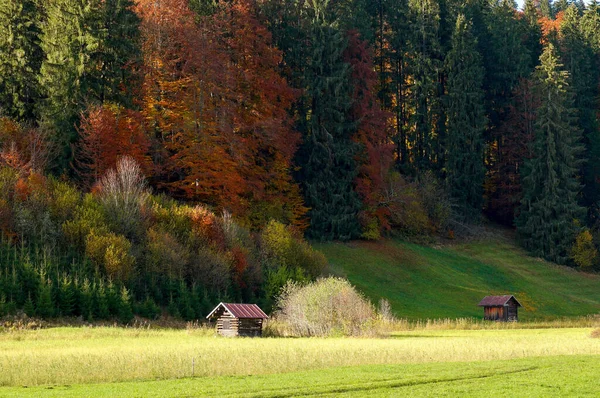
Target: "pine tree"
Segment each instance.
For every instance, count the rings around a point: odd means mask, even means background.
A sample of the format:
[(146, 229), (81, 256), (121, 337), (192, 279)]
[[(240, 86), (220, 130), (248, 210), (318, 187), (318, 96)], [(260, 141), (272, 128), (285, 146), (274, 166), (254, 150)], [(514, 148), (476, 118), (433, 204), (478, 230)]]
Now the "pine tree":
[(582, 129), (585, 147), (586, 167), (581, 170), (583, 185), (583, 205), (593, 208), (600, 199), (600, 183), (597, 179), (600, 172), (600, 132), (597, 117), (600, 78), (600, 74), (597, 66), (598, 56), (594, 52), (592, 44), (586, 39), (578, 8), (574, 5), (570, 5), (564, 13), (560, 29), (561, 52), (561, 58), (565, 68), (569, 73), (571, 85), (574, 96), (574, 105), (577, 110), (579, 126)]
[(40, 288), (40, 292), (38, 300), (36, 306), (37, 315), (42, 318), (46, 319), (51, 318), (54, 314), (54, 306), (52, 298), (52, 291), (51, 286), (49, 282), (43, 281)]
[(35, 103), (39, 98), (39, 90), (37, 79), (43, 56), (40, 46), (40, 31), (42, 8), (39, 0), (0, 0), (0, 61), (0, 111), (7, 116), (19, 121), (33, 121), (35, 116), (34, 111)]
[(334, 25), (326, 20), (326, 10), (322, 9), (323, 4), (316, 2), (312, 32), (312, 53), (306, 76), (308, 101), (311, 105), (310, 115), (307, 123), (308, 129), (298, 156), (301, 169), (300, 178), (306, 203), (310, 209), (309, 214), (311, 224), (307, 234), (313, 238), (324, 240), (340, 239), (345, 240), (359, 236), (360, 229), (357, 217), (361, 203), (352, 185), (357, 173), (357, 165), (354, 159), (357, 149), (351, 139), (357, 128), (348, 116), (351, 108), (352, 90), (349, 82), (351, 70), (349, 65), (343, 61), (343, 52), (347, 45), (344, 35)]
[(92, 60), (100, 45), (100, 0), (57, 0), (48, 2), (46, 23), (44, 23), (41, 46), (47, 56), (41, 66), (40, 80), (41, 88), (46, 98), (40, 107), (43, 122), (54, 131), (53, 140), (59, 152), (56, 167), (57, 171), (66, 171), (72, 159), (71, 147), (76, 139), (76, 131), (75, 127), (79, 113), (84, 109), (87, 93), (96, 91), (87, 77), (95, 66)]
[(28, 297), (28, 298), (25, 303), (23, 309), (24, 313), (29, 317), (31, 317), (35, 316), (35, 307), (30, 294)]
[(441, 108), (438, 93), (438, 78), (442, 66), (440, 62), (441, 47), (439, 34), (440, 24), (440, 11), (438, 2), (433, 0), (409, 0), (409, 12), (411, 25), (409, 68), (413, 83), (411, 87), (411, 104), (414, 111), (412, 115), (412, 136), (409, 140), (417, 170), (426, 170), (434, 168), (439, 152), (439, 143), (435, 131)]
[(541, 42), (542, 36), (542, 31), (538, 22), (539, 16), (534, 0), (526, 0), (524, 8), (522, 21), (526, 32), (525, 37), (525, 46), (529, 52), (530, 56), (530, 69), (538, 65), (542, 50), (542, 46)]
[(133, 90), (140, 82), (136, 81), (136, 68), (141, 61), (140, 19), (133, 10), (135, 3), (131, 0), (104, 0), (99, 11), (101, 16), (99, 36), (101, 40), (94, 62), (98, 64), (98, 68), (89, 72), (91, 82), (90, 87), (97, 87), (95, 98), (101, 102), (109, 101), (124, 106), (132, 106)]
[(455, 31), (452, 38), (452, 48), (448, 54), (446, 61), (446, 68), (448, 72), (448, 134), (446, 143), (447, 157), (447, 182), (451, 196), (455, 199), (459, 207), (461, 215), (468, 221), (475, 221), (480, 214), (483, 201), (483, 188), (484, 172), (483, 157), (484, 146), (483, 135), (486, 125), (485, 110), (483, 104), (484, 93), (482, 88), (484, 75), (481, 58), (477, 50), (477, 43), (471, 31), (470, 22), (461, 14), (457, 19)]
[(533, 158), (526, 161), (522, 180), (524, 192), (519, 215), (516, 221), (518, 235), (524, 247), (533, 254), (561, 264), (567, 263), (571, 246), (578, 231), (578, 222), (584, 214), (584, 209), (578, 205), (577, 197), (581, 188), (576, 176), (581, 162), (582, 147), (580, 143), (581, 133), (576, 124), (572, 95), (569, 89), (569, 76), (560, 63), (554, 45), (549, 42), (540, 59), (541, 63), (535, 74), (536, 84), (535, 91), (540, 100), (535, 126), (535, 136), (532, 146)]
[(131, 296), (128, 290), (123, 286), (121, 290), (120, 298), (119, 303), (119, 310), (118, 314), (119, 320), (122, 324), (128, 324), (134, 317), (132, 307)]

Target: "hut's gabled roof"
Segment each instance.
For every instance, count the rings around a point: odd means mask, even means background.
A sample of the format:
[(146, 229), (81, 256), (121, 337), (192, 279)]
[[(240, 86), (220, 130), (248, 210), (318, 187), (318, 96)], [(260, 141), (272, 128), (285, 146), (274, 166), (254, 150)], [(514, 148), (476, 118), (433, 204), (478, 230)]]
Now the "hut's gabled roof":
[(500, 296), (487, 296), (482, 299), (478, 305), (479, 306), (503, 306), (512, 298), (514, 299), (518, 306), (522, 306), (518, 301), (513, 295), (504, 295)]
[(211, 318), (221, 308), (223, 308), (233, 315), (235, 318), (244, 319), (268, 319), (269, 317), (255, 304), (243, 304), (225, 303), (221, 303), (205, 318)]

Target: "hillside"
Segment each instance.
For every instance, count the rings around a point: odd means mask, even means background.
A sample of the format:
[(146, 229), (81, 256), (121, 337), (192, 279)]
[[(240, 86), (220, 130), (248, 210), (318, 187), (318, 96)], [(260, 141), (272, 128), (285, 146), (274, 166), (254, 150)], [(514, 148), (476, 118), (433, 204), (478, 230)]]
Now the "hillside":
[(577, 316), (600, 313), (600, 276), (586, 274), (530, 257), (508, 240), (485, 239), (477, 242), (463, 243), (441, 247), (429, 247), (393, 240), (374, 243), (364, 242), (315, 244), (328, 258), (332, 273), (346, 277), (376, 303), (382, 297), (389, 299), (396, 316), (409, 319), (432, 318), (481, 317), (483, 311), (476, 305), (483, 296), (491, 294), (515, 294), (524, 306), (519, 315), (521, 320), (560, 316)]

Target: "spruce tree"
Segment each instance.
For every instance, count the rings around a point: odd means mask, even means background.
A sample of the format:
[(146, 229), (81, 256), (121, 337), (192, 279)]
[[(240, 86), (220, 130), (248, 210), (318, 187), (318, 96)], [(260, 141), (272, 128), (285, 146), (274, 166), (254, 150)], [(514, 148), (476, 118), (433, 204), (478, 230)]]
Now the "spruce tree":
[(560, 62), (554, 45), (549, 42), (540, 59), (541, 65), (536, 69), (535, 78), (536, 82), (535, 91), (540, 101), (535, 124), (535, 135), (531, 150), (533, 157), (525, 162), (523, 177), (523, 197), (516, 222), (518, 235), (523, 246), (533, 254), (561, 264), (568, 263), (569, 252), (579, 228), (579, 221), (584, 215), (584, 209), (579, 206), (577, 198), (581, 188), (577, 175), (582, 159), (581, 133), (577, 126), (572, 94), (569, 88), (569, 76)]
[(440, 36), (440, 11), (438, 2), (431, 0), (409, 0), (409, 11), (411, 26), (409, 66), (411, 72), (413, 83), (411, 87), (411, 99), (413, 111), (412, 118), (413, 136), (409, 141), (413, 150), (414, 162), (417, 170), (426, 170), (434, 168), (439, 153), (438, 142), (435, 128), (437, 119), (440, 115), (440, 107), (438, 88), (438, 79), (441, 68), (440, 57), (441, 51)]
[(92, 58), (99, 47), (100, 0), (55, 0), (48, 2), (47, 13), (47, 20), (44, 25), (41, 46), (47, 56), (41, 66), (40, 80), (41, 88), (46, 98), (39, 108), (44, 124), (53, 130), (53, 140), (59, 152), (55, 168), (60, 172), (66, 171), (72, 159), (71, 148), (76, 139), (76, 124), (79, 114), (84, 108), (87, 94), (92, 88), (84, 79), (93, 67)]
[(40, 0), (0, 0), (0, 111), (7, 116), (19, 121), (33, 121), (35, 117), (34, 113), (35, 103), (39, 98), (39, 89), (37, 78), (41, 65), (43, 55), (40, 45), (40, 30), (42, 10)]
[(307, 68), (306, 83), (307, 102), (310, 106), (310, 114), (307, 121), (307, 131), (298, 158), (301, 168), (300, 177), (311, 223), (307, 233), (310, 237), (323, 240), (346, 240), (359, 236), (360, 228), (357, 217), (362, 204), (353, 187), (353, 181), (357, 174), (357, 165), (354, 158), (358, 149), (351, 139), (357, 128), (349, 117), (352, 93), (350, 82), (350, 66), (343, 61), (343, 52), (347, 44), (343, 32), (336, 28), (335, 24), (327, 21), (323, 4), (317, 2), (313, 10), (314, 16), (312, 31), (312, 55)]
[(89, 71), (90, 82), (90, 88), (98, 87), (94, 95), (98, 101), (103, 102), (107, 101), (125, 106), (132, 106), (132, 94), (131, 90), (136, 84), (135, 66), (141, 61), (141, 47), (139, 26), (141, 21), (133, 9), (135, 3), (131, 0), (104, 0), (100, 9), (101, 24), (99, 34), (100, 42), (98, 52), (95, 56), (95, 62), (99, 67)]
[(446, 142), (447, 158), (446, 170), (447, 174), (447, 182), (451, 196), (456, 200), (462, 217), (468, 221), (475, 221), (480, 216), (483, 200), (483, 184), (485, 173), (483, 161), (484, 157), (484, 144), (483, 135), (486, 125), (485, 109), (483, 104), (484, 94), (482, 87), (484, 75), (481, 57), (477, 50), (477, 43), (471, 31), (471, 25), (462, 14), (457, 17), (456, 27), (452, 39), (452, 47), (446, 59), (446, 67), (448, 74), (447, 114), (448, 118), (448, 134)]
[(36, 311), (38, 316), (45, 319), (51, 318), (54, 314), (55, 310), (54, 305), (52, 298), (52, 289), (49, 281), (42, 281), (40, 292), (38, 300), (36, 304)]
[(600, 43), (595, 41), (600, 38), (600, 15), (597, 7), (593, 3), (581, 18), (578, 9), (574, 4), (565, 11), (561, 26), (561, 54), (563, 62), (570, 75), (575, 96), (574, 104), (577, 109), (580, 127), (582, 128), (585, 147), (586, 167), (582, 169), (583, 193), (583, 204), (590, 209), (589, 213), (590, 221), (597, 222), (600, 216), (598, 206), (600, 199), (600, 184), (597, 178), (600, 173), (600, 127), (598, 122), (597, 113), (600, 104), (598, 100), (599, 96), (600, 72), (598, 68)]
[(132, 8), (134, 3), (130, 0), (56, 0), (48, 3), (47, 12), (47, 20), (44, 25), (41, 46), (47, 56), (41, 66), (40, 80), (41, 88), (46, 98), (40, 107), (43, 122), (54, 130), (54, 141), (59, 151), (57, 163), (55, 167), (56, 171), (65, 171), (72, 160), (72, 145), (77, 139), (77, 126), (80, 114), (90, 102), (110, 102), (122, 105), (132, 105), (131, 87), (135, 86), (133, 65), (140, 60), (139, 20)]

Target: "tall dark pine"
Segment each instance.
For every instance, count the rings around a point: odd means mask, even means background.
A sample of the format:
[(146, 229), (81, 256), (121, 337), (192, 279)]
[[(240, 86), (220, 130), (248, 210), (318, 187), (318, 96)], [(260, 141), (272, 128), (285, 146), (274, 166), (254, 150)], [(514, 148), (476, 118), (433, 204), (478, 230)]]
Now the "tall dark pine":
[(562, 61), (570, 76), (572, 89), (575, 97), (574, 105), (577, 110), (579, 125), (583, 131), (583, 135), (586, 152), (587, 163), (581, 172), (584, 184), (583, 204), (593, 209), (590, 215), (597, 215), (596, 205), (600, 198), (600, 182), (598, 178), (600, 171), (600, 132), (597, 118), (600, 77), (598, 66), (598, 58), (593, 48), (593, 43), (587, 39), (583, 25), (584, 20), (580, 19), (579, 10), (574, 4), (566, 9), (561, 25), (560, 45)]
[(81, 112), (91, 103), (113, 102), (122, 105), (130, 105), (132, 96), (131, 89), (136, 86), (133, 76), (133, 65), (140, 57), (139, 28), (139, 20), (132, 8), (134, 3), (130, 0), (56, 0), (48, 2), (47, 20), (44, 25), (41, 45), (46, 55), (41, 67), (40, 80), (41, 88), (46, 98), (40, 108), (43, 123), (53, 130), (55, 144), (59, 150), (57, 162), (54, 166), (56, 172), (65, 172), (72, 160), (72, 147), (77, 138), (77, 126)]
[(578, 231), (579, 220), (585, 215), (584, 209), (579, 206), (577, 197), (581, 189), (577, 176), (582, 159), (581, 133), (578, 128), (573, 105), (573, 97), (570, 91), (568, 72), (564, 71), (554, 47), (550, 42), (545, 49), (540, 59), (541, 63), (535, 74), (536, 85), (534, 89), (540, 101), (537, 111), (532, 149), (533, 157), (526, 161), (522, 180), (523, 188), (523, 197), (516, 223), (519, 237), (524, 247), (533, 254), (561, 264), (568, 263), (569, 252)]
[(101, 40), (101, 44), (95, 57), (98, 68), (90, 72), (90, 84), (91, 88), (97, 87), (96, 98), (101, 102), (108, 101), (126, 106), (131, 104), (133, 95), (132, 91), (133, 87), (139, 86), (135, 81), (135, 70), (141, 59), (140, 34), (139, 27), (140, 21), (133, 9), (135, 3), (131, 0), (104, 0), (101, 6), (101, 22), (99, 35)]
[(36, 77), (39, 72), (43, 56), (40, 46), (41, 5), (39, 0), (0, 0), (0, 112), (14, 119), (21, 121), (30, 121), (34, 119), (35, 101), (39, 100), (39, 90)]
[(309, 207), (310, 226), (307, 234), (312, 238), (323, 240), (346, 240), (359, 236), (360, 228), (357, 217), (362, 205), (354, 189), (353, 183), (357, 173), (357, 165), (355, 161), (357, 146), (351, 139), (356, 131), (356, 126), (349, 117), (352, 101), (352, 88), (349, 81), (351, 72), (350, 65), (343, 61), (343, 53), (347, 45), (344, 34), (324, 18), (325, 10), (316, 9), (312, 32), (312, 55), (306, 70), (306, 93), (310, 107), (309, 119), (307, 123), (308, 130), (298, 156), (301, 168), (300, 177), (307, 207)]
[(55, 0), (48, 3), (46, 24), (44, 24), (41, 45), (45, 53), (45, 59), (41, 66), (40, 81), (42, 91), (46, 98), (40, 106), (42, 122), (53, 130), (53, 140), (59, 152), (54, 169), (59, 173), (67, 170), (72, 159), (71, 148), (77, 136), (75, 127), (79, 114), (84, 108), (87, 94), (93, 89), (84, 77), (92, 72), (92, 59), (100, 45), (99, 31), (100, 25), (100, 0)]
[(462, 217), (468, 221), (476, 221), (480, 214), (483, 202), (483, 185), (485, 173), (484, 164), (484, 141), (483, 137), (487, 120), (485, 114), (483, 85), (484, 71), (481, 57), (477, 50), (477, 43), (471, 31), (471, 25), (462, 14), (457, 17), (456, 27), (452, 39), (452, 46), (446, 60), (446, 68), (448, 72), (447, 114), (448, 120), (448, 133), (446, 142), (447, 158), (446, 168), (449, 191), (456, 202)]
[(412, 76), (411, 97), (411, 104), (413, 109), (409, 142), (412, 149), (412, 154), (417, 170), (424, 170), (433, 169), (437, 161), (439, 139), (436, 134), (437, 118), (440, 114), (440, 106), (438, 88), (438, 78), (442, 66), (439, 60), (439, 55), (441, 51), (440, 36), (440, 13), (439, 4), (433, 0), (409, 0), (409, 12), (412, 31), (410, 41), (409, 69)]

